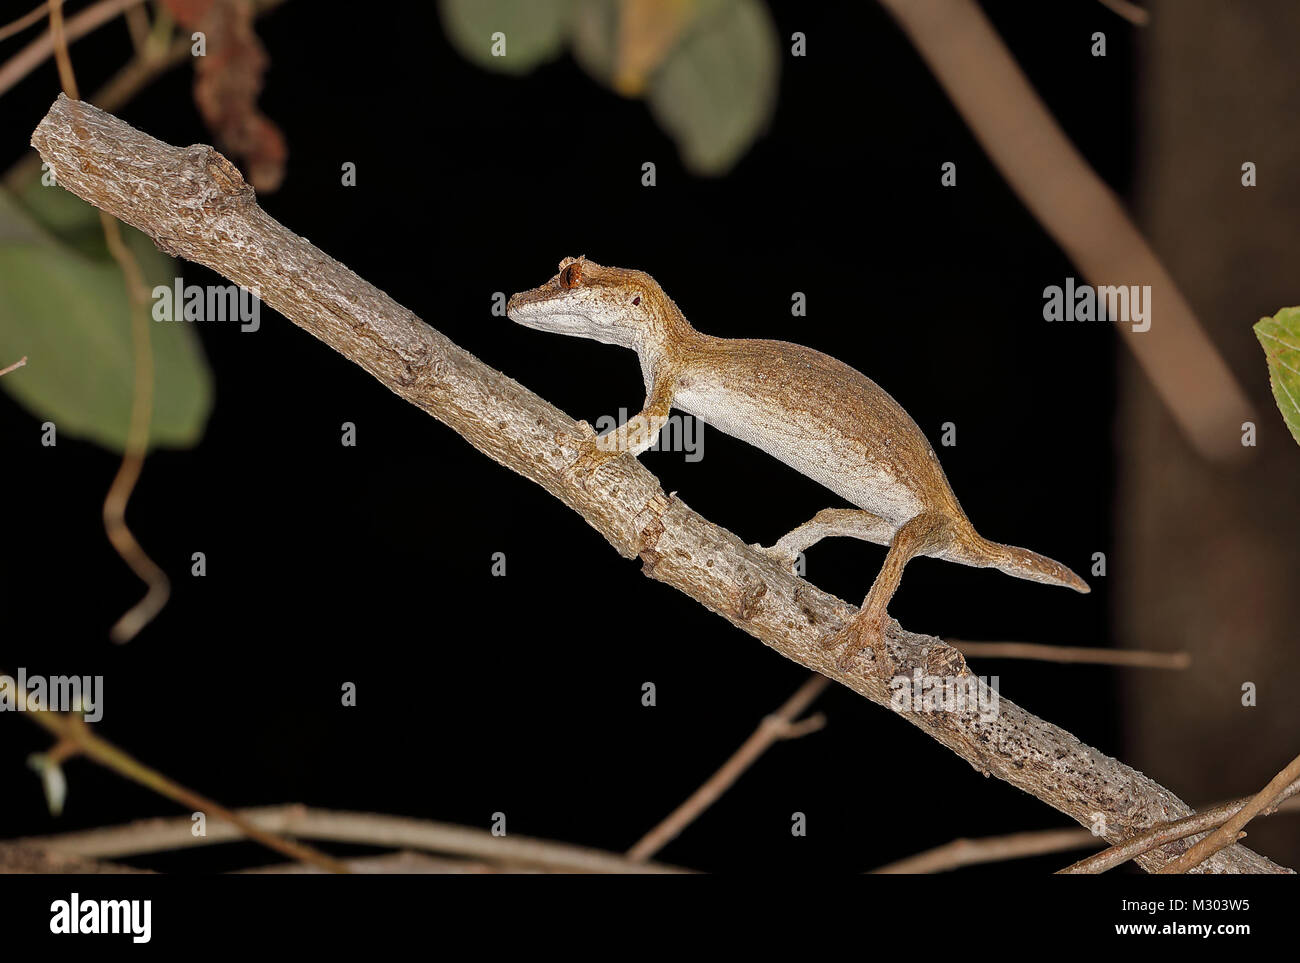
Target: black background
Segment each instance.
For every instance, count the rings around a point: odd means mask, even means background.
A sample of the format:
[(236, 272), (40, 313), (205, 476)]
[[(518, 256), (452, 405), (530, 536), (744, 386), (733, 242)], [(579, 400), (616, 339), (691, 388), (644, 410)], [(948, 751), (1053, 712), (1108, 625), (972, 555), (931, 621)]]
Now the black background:
[[(259, 332), (198, 326), (216, 378), (216, 409), (198, 448), (152, 454), (127, 515), (140, 541), (173, 578), (174, 597), (157, 621), (125, 648), (110, 644), (106, 630), (143, 590), (104, 538), (99, 510), (118, 458), (85, 442), (40, 447), (38, 420), (0, 397), (4, 500), (0, 664), (34, 673), (105, 675), (105, 716), (97, 731), (179, 781), (232, 806), (293, 801), (485, 826), (502, 810), (510, 831), (620, 851), (632, 844), (702, 781), (808, 674), (677, 592), (647, 579), (558, 501), (486, 457), (267, 308)], [(798, 340), (854, 364), (898, 398), (937, 447), (943, 422), (957, 424), (957, 447), (937, 448), (959, 499), (983, 535), (1051, 555), (1087, 576), (1091, 553), (1110, 550), (1115, 334), (1104, 325), (1046, 325), (1041, 290), (1077, 272), (999, 178), (905, 38), (876, 4), (772, 3), (779, 36), (805, 31), (810, 55), (783, 59), (779, 103), (771, 128), (727, 178), (690, 176), (644, 106), (604, 91), (566, 56), (521, 79), (489, 74), (449, 47), (431, 3), (379, 7), (293, 2), (257, 24), (272, 61), (261, 105), (286, 133), (291, 154), (284, 188), (259, 200), (269, 212), (483, 359), (571, 414), (592, 421), (643, 401), (635, 355), (614, 347), (526, 330), (490, 313), (492, 296), (541, 284), (566, 254), (651, 271), (698, 328), (714, 335)], [(982, 775), (900, 719), (838, 687), (821, 698), (827, 729), (773, 749), (660, 858), (705, 870), (861, 870), (956, 838), (1064, 825), (1068, 820), (1018, 790)], [(1133, 153), (1129, 27), (1094, 0), (984, 5), (1045, 102), (1102, 177), (1124, 194)], [(1087, 596), (931, 560), (913, 562), (890, 612), (912, 630), (958, 638), (1108, 645), (1108, 580)], [(770, 542), (837, 498), (760, 451), (707, 429), (703, 461), (649, 452), (642, 461), (693, 508), (749, 541)], [(176, 806), (86, 762), (70, 762), (67, 812), (53, 820), (24, 758), (49, 746), (45, 732), (14, 716), (0, 721), (0, 836), (41, 834), (177, 813)], [(1109, 754), (1123, 753), (1112, 670), (977, 659), (976, 671), (1000, 676), (1002, 693)], [(193, 109), (188, 66), (157, 81), (119, 113), (133, 125), (174, 144), (212, 141)], [(865, 593), (885, 550), (838, 539), (809, 551), (809, 579), (855, 603)], [(3, 98), (3, 164), (14, 162), (58, 89), (48, 64)], [(93, 90), (127, 55), (126, 29), (116, 23), (72, 48), (83, 90)], [(222, 869), (280, 860), (251, 846), (133, 860), (145, 867)], [(1071, 861), (1060, 856), (963, 872), (1035, 872)], [(188, 283), (225, 283), (204, 269), (185, 264)], [(958, 188), (939, 186), (942, 162), (957, 162)], [(1108, 57), (1089, 55), (1092, 31), (1107, 32)], [(791, 292), (807, 293), (808, 317), (790, 317)], [(207, 577), (189, 576), (192, 552), (207, 553)], [(358, 707), (340, 706), (340, 685), (358, 684)], [(791, 837), (792, 812), (807, 813), (808, 837)], [(640, 165), (655, 161), (659, 185), (642, 188)], [(357, 187), (340, 186), (340, 166), (357, 164)], [(508, 576), (491, 577), (492, 553), (506, 553)], [(339, 444), (344, 421), (357, 424), (357, 447)], [(656, 683), (658, 706), (641, 706), (643, 682)]]

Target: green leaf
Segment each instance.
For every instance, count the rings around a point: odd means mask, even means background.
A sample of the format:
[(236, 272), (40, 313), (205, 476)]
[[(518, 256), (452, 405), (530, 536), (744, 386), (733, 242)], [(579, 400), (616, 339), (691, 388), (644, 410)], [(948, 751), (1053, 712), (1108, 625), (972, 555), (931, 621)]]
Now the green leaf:
[(1273, 318), (1263, 318), (1254, 326), (1254, 330), (1265, 352), (1273, 394), (1288, 428), (1295, 440), (1300, 444), (1300, 307), (1282, 308)]
[(104, 259), (107, 255), (101, 222), (95, 209), (69, 191), (42, 185), (40, 177), (32, 177), (14, 187), (16, 199), (35, 225), (93, 259)]
[(591, 77), (606, 86), (612, 87), (616, 66), (616, 52), (619, 21), (617, 0), (579, 0), (573, 15), (572, 50), (575, 60)]
[[(39, 420), (54, 422), (61, 436), (90, 440), (117, 452), (125, 448), (134, 388), (134, 358), (128, 297), (120, 269), (105, 248), (96, 210), (73, 197), (75, 208), (54, 194), (70, 196), (57, 187), (37, 188), (22, 193), (32, 201), (30, 209), (0, 189), (0, 358), (28, 357), (28, 365), (0, 379), (0, 387)], [(195, 332), (186, 323), (148, 321), (154, 360), (154, 404), (149, 445), (176, 447), (192, 446), (200, 439), (212, 404), (212, 379)], [(124, 237), (144, 273), (148, 287), (172, 284), (179, 268), (140, 233), (123, 226)], [(49, 230), (32, 216), (32, 210), (51, 219)]]
[[(521, 74), (559, 55), (564, 46), (569, 24), (571, 0), (439, 0), (439, 11), (446, 33), (453, 44), (464, 57), (482, 67), (506, 73)], [(504, 35), (504, 56), (493, 56), (494, 34)]]
[(766, 6), (761, 0), (729, 0), (705, 6), (716, 8), (703, 10), (649, 81), (648, 102), (661, 127), (675, 140), (685, 165), (696, 174), (719, 175), (728, 171), (767, 127), (775, 107), (780, 63), (779, 40)]

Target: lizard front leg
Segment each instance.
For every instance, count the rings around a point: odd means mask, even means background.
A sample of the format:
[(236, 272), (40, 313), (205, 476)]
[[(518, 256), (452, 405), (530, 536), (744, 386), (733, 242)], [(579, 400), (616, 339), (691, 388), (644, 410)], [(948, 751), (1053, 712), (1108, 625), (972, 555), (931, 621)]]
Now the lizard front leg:
[(667, 420), (671, 409), (673, 396), (671, 381), (667, 377), (657, 380), (646, 400), (643, 410), (630, 418), (623, 424), (602, 435), (585, 439), (573, 469), (580, 474), (590, 474), (607, 462), (625, 453), (637, 456), (653, 445)]

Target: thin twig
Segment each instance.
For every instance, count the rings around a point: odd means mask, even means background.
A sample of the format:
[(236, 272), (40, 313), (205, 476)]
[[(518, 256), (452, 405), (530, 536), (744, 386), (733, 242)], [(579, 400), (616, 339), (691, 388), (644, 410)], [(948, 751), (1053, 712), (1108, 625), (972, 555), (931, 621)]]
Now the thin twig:
[[(27, 75), (46, 61), (55, 52), (53, 34), (47, 31), (29, 44), (0, 66), (0, 95), (2, 95)], [(102, 0), (66, 20), (67, 43), (71, 43), (108, 22), (130, 7), (145, 1), (143, 0)]]
[[(119, 618), (110, 631), (110, 638), (117, 643), (129, 642), (161, 611), (170, 596), (170, 582), (166, 574), (143, 549), (125, 521), (125, 511), (142, 469), (147, 452), (154, 397), (154, 364), (148, 312), (150, 294), (138, 262), (125, 244), (118, 221), (101, 210), (99, 216), (107, 247), (123, 274), (131, 323), (134, 366), (132, 405), (122, 461), (103, 502), (102, 515), (107, 537), (121, 558), (148, 587), (145, 596)], [(67, 45), (61, 0), (50, 0), (49, 13), (56, 60), (62, 86), (67, 96), (77, 98), (77, 82)]]
[(0, 370), (0, 376), (6, 375), (17, 369), (26, 365), (27, 361), (27, 356), (24, 356), (17, 361)]
[(1145, 26), (1149, 23), (1150, 15), (1148, 11), (1127, 0), (1098, 0), (1105, 6), (1113, 12), (1136, 26)]
[(1261, 812), (1274, 806), (1290, 792), (1294, 790), (1293, 783), (1300, 779), (1300, 756), (1297, 756), (1238, 812), (1176, 860), (1160, 868), (1160, 874), (1185, 873), (1199, 865), (1212, 855), (1231, 846), (1246, 833), (1241, 831), (1247, 823)]
[[(229, 823), (245, 836), (293, 859), (310, 862), (334, 872), (347, 872), (346, 867), (339, 861), (319, 851), (291, 840), (281, 838), (259, 827), (256, 823), (185, 787), (146, 765), (94, 733), (81, 716), (48, 711), (30, 702), (25, 691), (15, 687), (20, 708), (29, 718), (55, 735), (62, 743), (75, 746), (79, 754), (130, 780), (180, 804), (191, 811), (206, 813)], [(192, 821), (187, 818), (179, 821), (192, 828)]]
[(137, 55), (146, 55), (148, 51), (151, 30), (151, 26), (148, 13), (143, 6), (134, 6), (129, 8), (124, 12), (124, 16), (132, 42), (133, 49)]
[(65, 94), (75, 99), (79, 98), (77, 85), (68, 50), (68, 39), (65, 33), (62, 5), (63, 0), (49, 0), (48, 7), (50, 30), (61, 85)]
[[(513, 868), (477, 860), (434, 856), (408, 850), (401, 850), (376, 856), (359, 857), (346, 860), (346, 864), (352, 874), (415, 875), (478, 875), (517, 872), (545, 873), (551, 871), (543, 867)], [(304, 875), (321, 873), (319, 869), (308, 864), (287, 863), (235, 871), (243, 875)]]
[[(1098, 845), (1102, 840), (1088, 830), (1079, 828), (1030, 831), (974, 839), (960, 838), (872, 870), (873, 874), (899, 874), (936, 873), (973, 865), (1061, 852)], [(1217, 804), (1185, 819), (1163, 825), (1098, 853), (1059, 871), (1059, 874), (1100, 873), (1119, 865), (1151, 849), (1218, 826), (1250, 800), (1246, 798)], [(1291, 798), (1276, 807), (1276, 812), (1300, 813), (1300, 798)], [(1291, 787), (1292, 791), (1300, 790), (1299, 781)]]
[[(1021, 708), (971, 673), (960, 653), (933, 636), (918, 635), (889, 622), (884, 642), (901, 675), (953, 680), (974, 697), (956, 711), (912, 711), (895, 704), (893, 687), (868, 665), (842, 670), (826, 642), (855, 616), (858, 609), (791, 574), (781, 563), (692, 511), (635, 458), (619, 457), (591, 475), (576, 468), (587, 435), (573, 419), (478, 359), (262, 210), (235, 166), (209, 146), (174, 148), (89, 105), (59, 97), (32, 136), (60, 185), (147, 233), (168, 253), (185, 256), (258, 293), (264, 302), (374, 375), (383, 385), (454, 429), (478, 450), (545, 488), (578, 513), (625, 557), (641, 557), (645, 574), (678, 589), (783, 655), (890, 709), (966, 759), (980, 771), (1023, 789), (1089, 827), (1104, 812), (1108, 842), (1117, 842), (1158, 822), (1191, 814), (1191, 808), (1163, 786)], [(1212, 856), (1206, 870), (1283, 873), (1283, 868), (1239, 845)], [(1159, 868), (1169, 856), (1157, 850), (1139, 857), (1144, 869)], [(889, 757), (876, 746), (862, 763), (886, 765)]]
[[(240, 809), (236, 814), (241, 820), (264, 831), (304, 838), (395, 849), (410, 849), (487, 860), (498, 865), (545, 868), (556, 872), (657, 874), (688, 872), (679, 868), (655, 863), (635, 863), (620, 855), (584, 847), (516, 835), (496, 836), (482, 829), (383, 814), (336, 811), (293, 805)], [(171, 818), (142, 821), (120, 826), (14, 841), (55, 852), (100, 859), (182, 849), (237, 840), (240, 834), (225, 824), (209, 825), (206, 837), (194, 837), (189, 819)]]
[(45, 17), (48, 4), (43, 2), (31, 11), (0, 27), (0, 41), (7, 39), (35, 24)]
[(192, 42), (187, 37), (177, 37), (167, 49), (157, 51), (147, 45), (144, 52), (135, 56), (93, 94), (89, 101), (106, 110), (112, 111), (119, 109), (155, 78), (179, 65), (191, 57)]
[(1251, 452), (1240, 444), (1240, 424), (1256, 419), (1252, 405), (1175, 282), (1127, 214), (1118, 196), (1093, 170), (1064, 133), (974, 0), (880, 0), (911, 40), (991, 160), (1017, 195), (1090, 283), (1096, 286), (1141, 284), (1148, 288), (1157, 318), (1147, 331), (1134, 331), (1135, 325), (1113, 323), (1176, 423), (1203, 457), (1227, 461)]
[[(151, 44), (135, 56), (89, 97), (88, 101), (109, 112), (120, 109), (153, 80), (191, 58), (192, 41), (186, 36), (176, 36), (168, 48), (155, 50)], [(18, 193), (39, 171), (41, 160), (37, 152), (30, 152), (14, 163), (4, 175), (4, 185)], [(256, 0), (254, 16), (258, 18), (282, 5), (287, 0)]]
[[(1251, 796), (1214, 805), (1183, 819), (1160, 825), (1061, 870), (1057, 874), (1095, 874), (1107, 871), (1156, 847), (1165, 845), (1221, 826), (1250, 802)], [(1292, 798), (1277, 805), (1274, 811), (1300, 811), (1300, 798)], [(1289, 786), (1284, 796), (1290, 797), (1300, 790), (1300, 781)]]
[(971, 865), (1035, 856), (1098, 845), (1099, 839), (1086, 829), (1072, 828), (1017, 833), (977, 839), (961, 838), (872, 870), (871, 874), (926, 874), (948, 871)]
[(1141, 650), (1121, 650), (1085, 647), (1072, 647), (1016, 642), (973, 642), (948, 638), (947, 642), (967, 656), (994, 658), (1026, 659), (1064, 663), (1080, 663), (1183, 670), (1190, 666), (1191, 658), (1188, 652), (1165, 653)]
[(774, 713), (765, 717), (756, 729), (722, 766), (659, 824), (652, 829), (628, 851), (628, 858), (636, 862), (646, 861), (676, 837), (724, 794), (749, 767), (775, 742), (799, 737), (824, 726), (824, 717), (818, 715), (799, 722), (795, 721), (825, 689), (829, 682), (826, 677), (814, 674)]

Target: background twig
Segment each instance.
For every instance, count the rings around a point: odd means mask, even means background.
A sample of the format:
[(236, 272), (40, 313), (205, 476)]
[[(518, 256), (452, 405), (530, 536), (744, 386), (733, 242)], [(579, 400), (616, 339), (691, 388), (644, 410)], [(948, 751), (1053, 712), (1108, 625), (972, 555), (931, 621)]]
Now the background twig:
[[(966, 866), (1042, 855), (1099, 845), (1099, 838), (1086, 829), (1049, 829), (971, 839), (961, 838), (872, 870), (876, 874), (907, 874), (944, 872)], [(1219, 825), (1249, 801), (1247, 797), (1209, 807), (1191, 817), (1163, 825), (1059, 870), (1058, 874), (1100, 873), (1119, 865), (1149, 850), (1205, 831)], [(1291, 798), (1276, 807), (1275, 812), (1300, 812), (1300, 798)], [(1288, 796), (1300, 790), (1300, 782), (1289, 787)]]
[[(0, 96), (55, 53), (55, 43), (52, 31), (47, 31), (0, 66)], [(128, 8), (143, 2), (143, 0), (102, 0), (66, 20), (66, 42), (72, 43), (116, 17)]]
[[(134, 376), (131, 409), (123, 458), (103, 502), (102, 515), (107, 537), (121, 558), (146, 585), (146, 595), (122, 615), (109, 631), (114, 642), (125, 643), (135, 637), (164, 607), (170, 595), (170, 580), (138, 542), (125, 519), (126, 508), (142, 471), (147, 452), (154, 397), (154, 360), (148, 313), (150, 295), (141, 268), (125, 243), (117, 220), (101, 210), (99, 216), (107, 248), (122, 272), (131, 322)], [(49, 15), (54, 48), (61, 84), (67, 96), (77, 98), (77, 83), (68, 48), (62, 9), (63, 0), (49, 0)]]
[(4, 40), (19, 33), (40, 21), (46, 14), (48, 3), (41, 3), (27, 13), (7, 23), (0, 27), (0, 41)]
[(675, 838), (707, 809), (776, 741), (800, 737), (824, 726), (824, 717), (817, 715), (798, 723), (797, 719), (825, 689), (829, 682), (825, 676), (813, 675), (774, 713), (765, 717), (753, 733), (719, 769), (659, 824), (650, 831), (628, 851), (628, 859), (639, 862), (645, 861)]
[(1242, 835), (1241, 831), (1248, 822), (1260, 813), (1274, 806), (1294, 790), (1293, 783), (1300, 779), (1300, 756), (1297, 756), (1256, 795), (1239, 810), (1214, 831), (1198, 842), (1177, 860), (1160, 868), (1161, 873), (1185, 873), (1197, 866), (1211, 855), (1230, 846)]
[(1127, 0), (1098, 0), (1105, 6), (1113, 12), (1127, 20), (1135, 26), (1145, 26), (1149, 23), (1150, 15), (1146, 10)]
[(872, 870), (872, 874), (924, 874), (948, 871), (971, 865), (1028, 857), (1094, 846), (1098, 843), (1098, 838), (1085, 829), (1058, 829), (1024, 832), (977, 839), (961, 838)]
[[(27, 713), (29, 718), (58, 737), (62, 746), (61, 755), (70, 755), (72, 750), (128, 779), (180, 804), (190, 810), (204, 813), (231, 824), (232, 829), (265, 846), (294, 859), (313, 863), (333, 872), (347, 872), (347, 868), (340, 862), (325, 854), (294, 841), (281, 838), (215, 802), (183, 786), (161, 773), (145, 765), (111, 743), (95, 734), (84, 720), (74, 715), (43, 710), (27, 703), (27, 693), (17, 688), (20, 709)], [(192, 829), (192, 821), (187, 818), (179, 822)]]
[(946, 642), (968, 656), (995, 658), (1026, 659), (1064, 663), (1076, 663), (1184, 670), (1192, 663), (1187, 652), (1168, 653), (1134, 650), (1058, 646), (1015, 642), (978, 642), (950, 639)]
[[(1224, 823), (1251, 801), (1251, 796), (1209, 807), (1192, 816), (1154, 828), (1063, 869), (1057, 874), (1093, 874), (1100, 873), (1119, 865), (1157, 846), (1162, 846), (1211, 829)], [(1277, 807), (1274, 811), (1300, 811), (1300, 799), (1290, 799)], [(1295, 782), (1277, 800), (1292, 796), (1300, 789), (1300, 782)]]
[[(353, 844), (419, 850), (486, 860), (494, 863), (579, 873), (680, 873), (684, 870), (653, 863), (635, 863), (623, 857), (598, 850), (515, 835), (495, 836), (484, 830), (424, 820), (378, 814), (334, 811), (293, 805), (241, 809), (235, 812), (241, 821), (264, 832)], [(139, 821), (129, 825), (17, 840), (21, 843), (55, 853), (95, 859), (107, 859), (235, 841), (241, 834), (232, 826), (220, 823), (209, 826), (206, 837), (193, 837), (188, 818)]]
[(880, 0), (905, 31), (989, 157), (1018, 196), (1093, 285), (1149, 285), (1159, 318), (1146, 332), (1134, 332), (1129, 324), (1114, 324), (1178, 425), (1202, 455), (1217, 459), (1241, 458), (1245, 450), (1240, 443), (1240, 424), (1254, 418), (1252, 406), (1176, 284), (1129, 217), (1116, 194), (1098, 176), (1066, 136), (974, 0)]

